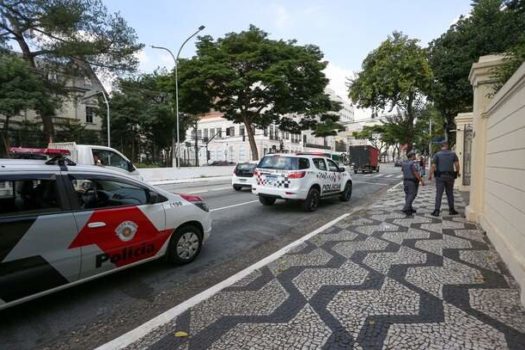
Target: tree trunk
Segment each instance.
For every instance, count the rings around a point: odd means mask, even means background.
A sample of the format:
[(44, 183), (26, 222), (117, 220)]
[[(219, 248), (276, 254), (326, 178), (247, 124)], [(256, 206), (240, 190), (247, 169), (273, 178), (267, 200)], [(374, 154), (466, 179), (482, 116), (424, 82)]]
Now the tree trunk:
[(258, 151), (254, 136), (255, 136), (253, 131), (251, 122), (246, 118), (243, 118), (246, 132), (248, 135), (248, 137), (252, 154), (252, 160), (258, 160)]

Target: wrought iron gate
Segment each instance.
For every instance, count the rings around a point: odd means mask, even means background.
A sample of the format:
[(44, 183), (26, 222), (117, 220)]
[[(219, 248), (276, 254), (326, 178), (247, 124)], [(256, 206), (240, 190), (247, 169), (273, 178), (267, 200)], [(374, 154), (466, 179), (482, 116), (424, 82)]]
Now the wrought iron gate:
[(471, 182), (471, 164), (472, 144), (473, 132), (472, 125), (464, 125), (464, 135), (463, 162), (462, 171), (463, 173), (462, 182), (464, 186), (469, 186)]

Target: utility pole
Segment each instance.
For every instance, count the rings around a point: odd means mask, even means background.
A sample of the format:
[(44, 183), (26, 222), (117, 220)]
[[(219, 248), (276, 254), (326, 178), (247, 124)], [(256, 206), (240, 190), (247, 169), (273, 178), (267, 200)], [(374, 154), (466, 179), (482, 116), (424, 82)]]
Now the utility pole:
[(198, 168), (199, 164), (199, 157), (198, 140), (198, 121), (195, 121), (194, 127), (195, 133), (195, 155), (196, 165)]

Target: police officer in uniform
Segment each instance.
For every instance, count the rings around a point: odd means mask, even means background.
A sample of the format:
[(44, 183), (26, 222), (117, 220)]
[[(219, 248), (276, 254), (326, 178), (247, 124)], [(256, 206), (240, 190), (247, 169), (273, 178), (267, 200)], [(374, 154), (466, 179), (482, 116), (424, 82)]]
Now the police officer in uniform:
[(415, 199), (417, 195), (419, 185), (420, 181), (424, 187), (424, 183), (418, 170), (416, 164), (416, 156), (415, 152), (410, 152), (407, 154), (408, 160), (403, 161), (402, 165), (403, 181), (405, 196), (405, 205), (402, 211), (408, 216), (406, 217), (411, 217), (416, 211), (412, 206), (412, 204)]
[(448, 150), (448, 142), (443, 142), (442, 145), (441, 150), (435, 154), (432, 160), (432, 167), (429, 173), (429, 182), (434, 174), (436, 181), (436, 187), (435, 210), (430, 214), (433, 216), (439, 216), (440, 212), (442, 198), (444, 190), (446, 192), (450, 215), (454, 215), (458, 214), (454, 207), (453, 187), (455, 178), (460, 176), (460, 167), (458, 158), (455, 152)]

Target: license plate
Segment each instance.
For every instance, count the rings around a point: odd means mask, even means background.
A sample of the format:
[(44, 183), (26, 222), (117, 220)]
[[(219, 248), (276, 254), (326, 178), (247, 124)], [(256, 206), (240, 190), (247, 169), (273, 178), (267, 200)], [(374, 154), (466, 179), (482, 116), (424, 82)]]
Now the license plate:
[(241, 183), (242, 182), (246, 182), (246, 179), (239, 179)]

